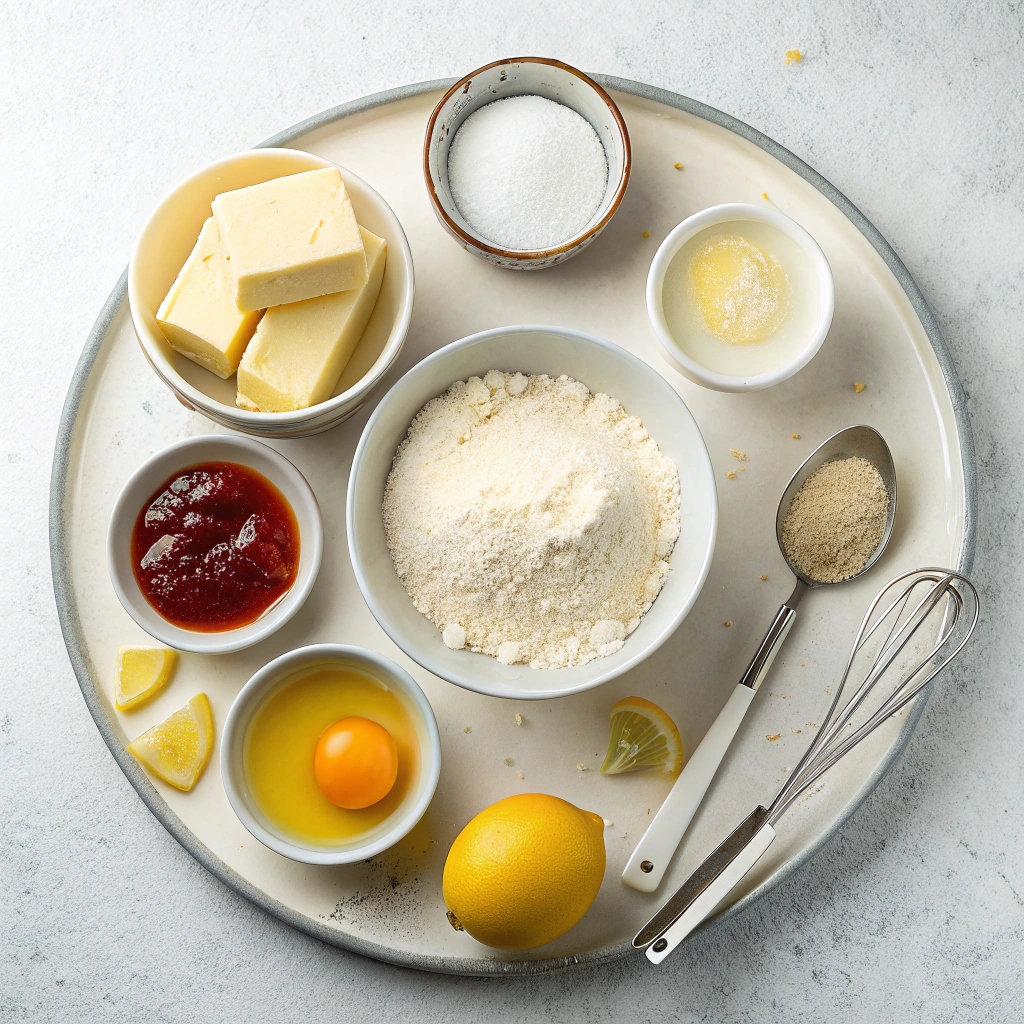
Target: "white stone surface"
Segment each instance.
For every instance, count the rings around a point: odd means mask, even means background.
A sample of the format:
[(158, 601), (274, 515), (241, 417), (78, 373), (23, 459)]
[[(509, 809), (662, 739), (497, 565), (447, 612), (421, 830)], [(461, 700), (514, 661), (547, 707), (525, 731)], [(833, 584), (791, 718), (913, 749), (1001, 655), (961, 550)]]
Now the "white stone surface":
[[(0, 608), (0, 1020), (136, 1021), (235, 1020), (799, 1021), (1017, 1021), (1024, 1015), (1024, 819), (1020, 636), (1024, 633), (1020, 480), (1024, 467), (1024, 258), (1024, 13), (1017, 2), (914, 1), (882, 5), (736, 2), (448, 2), (133, 3), (5, 4), (0, 10), (2, 46), (0, 341), (3, 362)], [(81, 699), (61, 641), (51, 592), (46, 524), (50, 461), (62, 402), (84, 338), (124, 266), (141, 220), (163, 191), (194, 167), (259, 140), (322, 108), (394, 85), (456, 74), (514, 52), (554, 55), (589, 70), (642, 80), (704, 100), (759, 128), (804, 158), (851, 198), (894, 244), (934, 308), (968, 390), (981, 471), (981, 539), (975, 572), (986, 606), (977, 639), (959, 667), (941, 680), (906, 755), (830, 846), (812, 864), (741, 917), (699, 935), (659, 969), (638, 958), (607, 967), (527, 980), (479, 980), (429, 976), (367, 961), (292, 932), (226, 889), (183, 852), (143, 806), (106, 751)], [(787, 67), (782, 54), (798, 45), (805, 62)]]

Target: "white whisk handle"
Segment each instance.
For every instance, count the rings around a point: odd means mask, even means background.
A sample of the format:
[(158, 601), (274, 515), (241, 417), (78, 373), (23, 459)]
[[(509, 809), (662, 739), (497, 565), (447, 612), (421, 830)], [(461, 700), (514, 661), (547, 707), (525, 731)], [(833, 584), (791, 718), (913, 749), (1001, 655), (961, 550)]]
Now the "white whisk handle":
[(700, 924), (709, 916), (756, 863), (772, 843), (777, 833), (768, 821), (768, 810), (759, 806), (701, 865), (680, 889), (633, 940), (634, 947), (646, 949), (646, 956), (654, 964), (660, 963)]
[(621, 876), (624, 883), (637, 890), (651, 892), (657, 889), (683, 836), (705, 795), (755, 695), (755, 690), (740, 683), (689, 760), (633, 852)]

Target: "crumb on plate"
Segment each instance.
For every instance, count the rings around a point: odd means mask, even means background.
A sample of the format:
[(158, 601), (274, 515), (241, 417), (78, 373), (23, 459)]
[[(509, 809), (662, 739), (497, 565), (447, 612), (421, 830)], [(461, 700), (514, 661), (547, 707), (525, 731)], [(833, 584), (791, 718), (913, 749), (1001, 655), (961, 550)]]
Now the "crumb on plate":
[(504, 759), (504, 764), (511, 767), (515, 765), (515, 760), (509, 756)]
[(762, 574), (759, 578), (763, 581), (767, 581), (768, 579), (768, 574)]
[(861, 381), (856, 381), (853, 385), (854, 392), (859, 394), (864, 391), (866, 387), (865, 383)]
[(748, 455), (744, 451), (733, 448), (729, 448), (730, 453), (734, 459), (740, 462), (746, 462), (748, 459)]
[(800, 49), (795, 48), (786, 51), (785, 56), (785, 63), (788, 65), (801, 62), (804, 58)]
[(774, 734), (766, 734), (766, 738), (768, 742), (772, 742), (776, 741), (781, 737), (781, 733)]

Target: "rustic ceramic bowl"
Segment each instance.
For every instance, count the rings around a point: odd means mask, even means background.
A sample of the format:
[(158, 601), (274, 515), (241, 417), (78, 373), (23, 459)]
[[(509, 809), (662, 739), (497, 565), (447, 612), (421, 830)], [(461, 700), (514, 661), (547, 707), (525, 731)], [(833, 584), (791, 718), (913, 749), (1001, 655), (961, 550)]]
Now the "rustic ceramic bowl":
[(410, 323), (414, 291), (413, 261), (406, 236), (395, 214), (379, 194), (353, 172), (340, 168), (359, 223), (387, 241), (387, 264), (378, 300), (363, 335), (331, 398), (308, 409), (283, 412), (252, 412), (235, 406), (235, 377), (223, 380), (171, 348), (155, 319), (156, 311), (192, 249), (216, 194), (291, 174), (334, 165), (320, 157), (299, 150), (267, 148), (240, 153), (215, 162), (193, 173), (162, 198), (137, 238), (129, 267), (128, 294), (133, 326), (149, 364), (180, 401), (218, 423), (251, 435), (282, 438), (310, 435), (335, 426), (359, 410), (401, 352)]
[[(452, 86), (436, 106), (428, 122), (423, 153), (424, 178), (433, 207), (442, 225), (467, 251), (498, 266), (511, 269), (532, 270), (555, 266), (574, 256), (594, 240), (615, 214), (627, 187), (631, 164), (630, 140), (623, 116), (609, 94), (597, 83), (578, 70), (559, 61), (535, 57), (521, 57), (494, 62), (471, 73)], [(538, 95), (570, 107), (587, 120), (597, 132), (606, 153), (609, 175), (603, 203), (580, 235), (552, 248), (535, 250), (507, 250), (478, 235), (460, 214), (449, 187), (447, 162), (450, 145), (463, 121), (477, 109), (496, 100), (519, 95)]]

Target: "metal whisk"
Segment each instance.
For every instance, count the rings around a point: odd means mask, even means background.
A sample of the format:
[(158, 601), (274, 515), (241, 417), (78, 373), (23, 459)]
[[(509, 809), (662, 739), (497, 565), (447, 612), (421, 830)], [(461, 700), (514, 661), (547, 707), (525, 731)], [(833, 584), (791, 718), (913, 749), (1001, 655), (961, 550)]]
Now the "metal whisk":
[[(634, 948), (646, 948), (647, 959), (658, 964), (698, 925), (707, 918), (762, 855), (774, 839), (776, 824), (789, 807), (857, 744), (916, 697), (929, 682), (960, 653), (973, 632), (979, 617), (978, 594), (969, 579), (951, 569), (927, 568), (907, 572), (890, 581), (873, 600), (863, 620), (822, 727), (770, 806), (759, 806), (692, 874), (679, 890), (633, 939)], [(844, 704), (842, 699), (855, 668), (863, 673), (862, 680)]]

